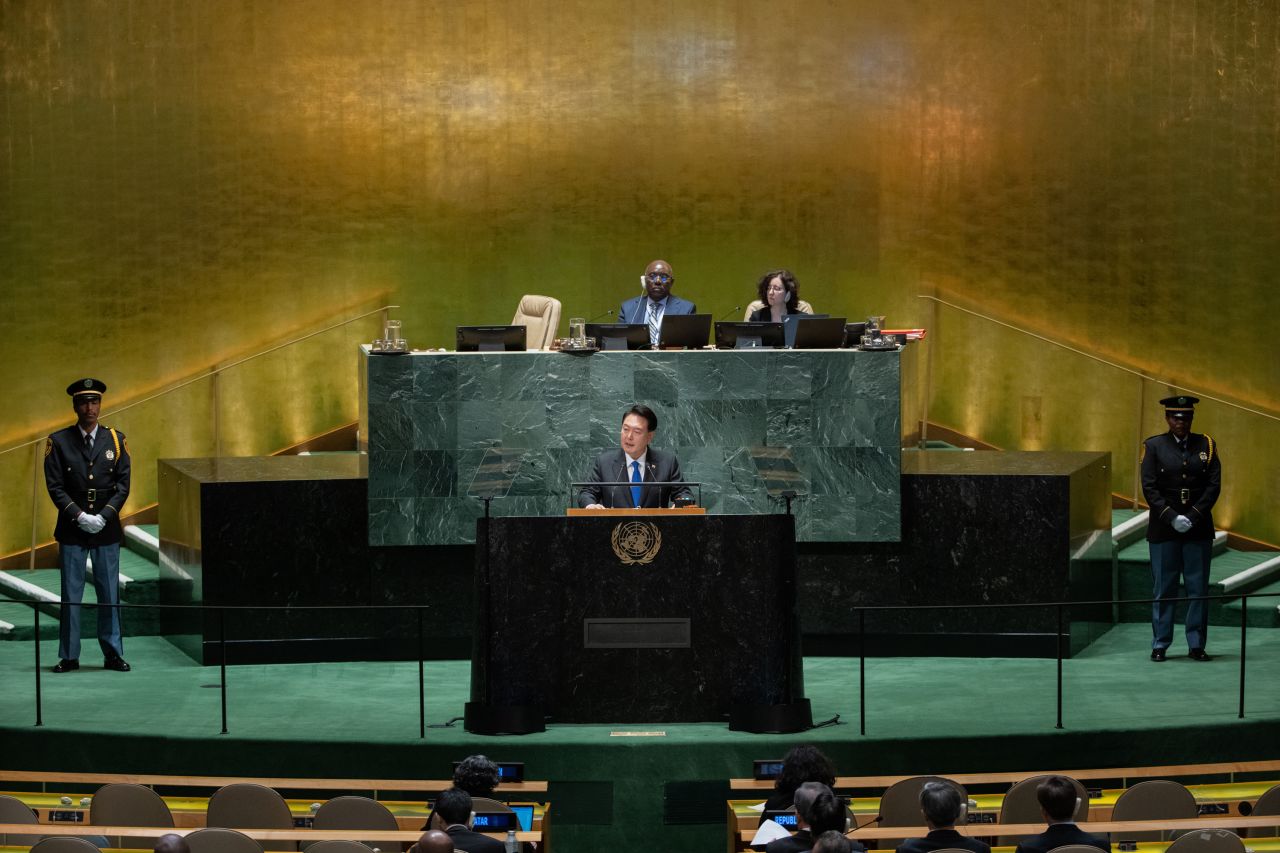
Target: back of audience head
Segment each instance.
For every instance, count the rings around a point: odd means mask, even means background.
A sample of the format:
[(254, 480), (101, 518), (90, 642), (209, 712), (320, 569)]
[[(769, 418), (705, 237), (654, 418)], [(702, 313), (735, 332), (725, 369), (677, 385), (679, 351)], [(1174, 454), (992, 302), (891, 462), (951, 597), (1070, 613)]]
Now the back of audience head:
[(1054, 775), (1047, 778), (1037, 786), (1037, 798), (1047, 821), (1054, 822), (1068, 822), (1073, 820), (1078, 802), (1078, 790), (1069, 778)]
[(454, 787), (441, 792), (436, 799), (434, 811), (442, 819), (446, 826), (457, 825), (469, 825), (473, 807), (471, 795), (461, 788)]
[(817, 837), (829, 831), (843, 832), (846, 827), (846, 807), (827, 786), (823, 785), (809, 806), (805, 821), (809, 825), (812, 837)]
[(952, 828), (960, 817), (962, 808), (966, 801), (964, 796), (954, 784), (944, 781), (931, 781), (926, 783), (921, 790), (919, 798), (921, 810), (927, 822), (932, 829)]
[(829, 787), (835, 785), (835, 769), (833, 764), (820, 750), (810, 745), (799, 745), (792, 748), (785, 756), (782, 769), (775, 783), (775, 789), (782, 792), (794, 792), (805, 782), (819, 782)]
[(453, 781), (454, 786), (468, 792), (473, 797), (488, 797), (493, 793), (499, 782), (499, 769), (497, 764), (482, 754), (465, 757), (454, 770)]
[(190, 853), (190, 849), (188, 843), (184, 837), (174, 833), (169, 833), (160, 836), (157, 840), (154, 846), (155, 853)]
[(839, 831), (831, 830), (818, 836), (812, 849), (813, 853), (853, 853), (853, 842)]
[(411, 850), (411, 853), (416, 849), (416, 853), (453, 853), (454, 847), (452, 838), (446, 833), (439, 830), (429, 830), (422, 835)]

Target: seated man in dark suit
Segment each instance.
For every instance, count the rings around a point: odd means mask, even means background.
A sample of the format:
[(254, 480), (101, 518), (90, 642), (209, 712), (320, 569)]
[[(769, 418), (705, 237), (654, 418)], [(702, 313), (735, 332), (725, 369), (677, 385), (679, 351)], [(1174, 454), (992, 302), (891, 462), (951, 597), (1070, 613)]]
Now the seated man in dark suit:
[(472, 797), (467, 792), (457, 788), (450, 788), (440, 794), (435, 802), (434, 812), (445, 825), (444, 831), (451, 839), (455, 849), (473, 853), (504, 853), (505, 845), (497, 839), (472, 831), (471, 827), (472, 811)]
[(635, 485), (588, 485), (583, 487), (578, 496), (579, 506), (587, 509), (644, 507), (649, 508), (667, 507), (673, 499), (690, 496), (689, 489), (678, 486), (661, 486), (643, 485), (647, 482), (679, 483), (684, 481), (675, 455), (649, 447), (658, 424), (657, 415), (647, 406), (637, 404), (628, 409), (622, 420), (620, 448), (604, 452), (598, 456), (589, 478), (590, 484), (627, 481)]
[(812, 849), (813, 853), (852, 853), (861, 848), (846, 836), (836, 830), (829, 830), (818, 837)]
[(1048, 824), (1045, 833), (1028, 837), (1018, 844), (1016, 853), (1045, 853), (1058, 847), (1068, 845), (1085, 845), (1095, 847), (1110, 853), (1110, 842), (1106, 837), (1089, 834), (1079, 829), (1073, 821), (1079, 800), (1076, 789), (1070, 780), (1061, 776), (1050, 776), (1037, 786), (1037, 795), (1043, 815)]
[(674, 274), (670, 264), (662, 260), (655, 260), (648, 265), (642, 278), (646, 294), (622, 302), (617, 322), (633, 324), (642, 323), (648, 326), (651, 345), (657, 346), (663, 317), (669, 314), (696, 314), (696, 304), (670, 294), (674, 281)]
[(930, 832), (923, 838), (907, 839), (897, 847), (897, 853), (931, 853), (938, 850), (949, 849), (971, 850), (975, 853), (990, 853), (990, 846), (978, 840), (966, 837), (955, 830), (955, 824), (965, 812), (966, 798), (955, 785), (944, 781), (930, 781), (923, 786), (919, 798), (922, 812)]
[[(795, 802), (798, 830), (794, 835), (769, 842), (765, 848), (766, 853), (805, 853), (813, 848), (814, 840), (831, 831), (842, 833), (847, 829), (847, 808), (825, 784), (812, 782), (801, 785), (795, 792)], [(866, 849), (856, 842), (851, 842), (851, 852), (860, 853)]]

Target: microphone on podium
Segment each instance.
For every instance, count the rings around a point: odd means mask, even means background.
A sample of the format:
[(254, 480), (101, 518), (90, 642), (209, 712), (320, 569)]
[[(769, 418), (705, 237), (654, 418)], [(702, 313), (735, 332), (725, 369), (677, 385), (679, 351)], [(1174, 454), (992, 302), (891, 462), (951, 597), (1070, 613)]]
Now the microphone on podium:
[(730, 316), (733, 315), (742, 310), (742, 305), (736, 305), (731, 309), (719, 318), (718, 317), (718, 322), (723, 321)]
[(587, 323), (593, 323), (601, 318), (611, 314), (614, 312), (614, 308), (607, 308), (602, 312), (586, 320)]

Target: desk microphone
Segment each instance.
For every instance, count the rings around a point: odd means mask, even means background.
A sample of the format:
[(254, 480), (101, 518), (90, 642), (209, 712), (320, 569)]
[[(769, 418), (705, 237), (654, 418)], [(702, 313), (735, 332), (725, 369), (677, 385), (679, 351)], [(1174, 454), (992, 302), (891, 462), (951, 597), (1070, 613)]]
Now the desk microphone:
[(718, 321), (724, 321), (728, 317), (737, 313), (741, 311), (742, 307), (741, 305), (735, 306), (719, 318), (718, 317)]
[(851, 830), (855, 832), (872, 824), (881, 821), (883, 817), (881, 813), (876, 815), (863, 824), (857, 825)]
[(613, 313), (612, 308), (610, 308), (586, 320), (587, 323), (593, 323), (601, 318)]

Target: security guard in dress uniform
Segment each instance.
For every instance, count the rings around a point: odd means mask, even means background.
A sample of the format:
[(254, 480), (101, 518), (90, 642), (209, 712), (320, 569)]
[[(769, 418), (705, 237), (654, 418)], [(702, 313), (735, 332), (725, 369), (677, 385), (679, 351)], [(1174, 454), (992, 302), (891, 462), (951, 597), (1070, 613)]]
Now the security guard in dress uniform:
[(127, 673), (131, 667), (123, 660), (119, 608), (111, 606), (119, 602), (119, 547), (123, 536), (119, 513), (129, 494), (131, 468), (130, 457), (124, 434), (98, 423), (102, 395), (107, 386), (99, 380), (87, 378), (68, 385), (78, 423), (48, 436), (44, 456), (46, 485), (59, 514), (54, 535), (59, 544), (62, 596), (59, 653), (60, 662), (52, 669), (58, 673), (79, 669), (81, 603), (85, 579), (86, 558), (91, 558), (97, 601), (98, 640), (104, 655), (104, 668)]
[[(1220, 493), (1221, 464), (1217, 444), (1210, 436), (1190, 432), (1197, 397), (1175, 396), (1162, 399), (1169, 431), (1146, 439), (1142, 447), (1141, 477), (1144, 496), (1151, 510), (1147, 534), (1153, 571), (1153, 599), (1177, 598), (1180, 573), (1188, 597), (1207, 596), (1212, 545), (1215, 532), (1211, 511)], [(1202, 598), (1192, 598), (1187, 607), (1186, 632), (1190, 658), (1201, 662), (1212, 659), (1205, 652), (1207, 629), (1207, 602)], [(1153, 603), (1153, 635), (1151, 660), (1164, 661), (1174, 633), (1175, 602), (1158, 600)]]

